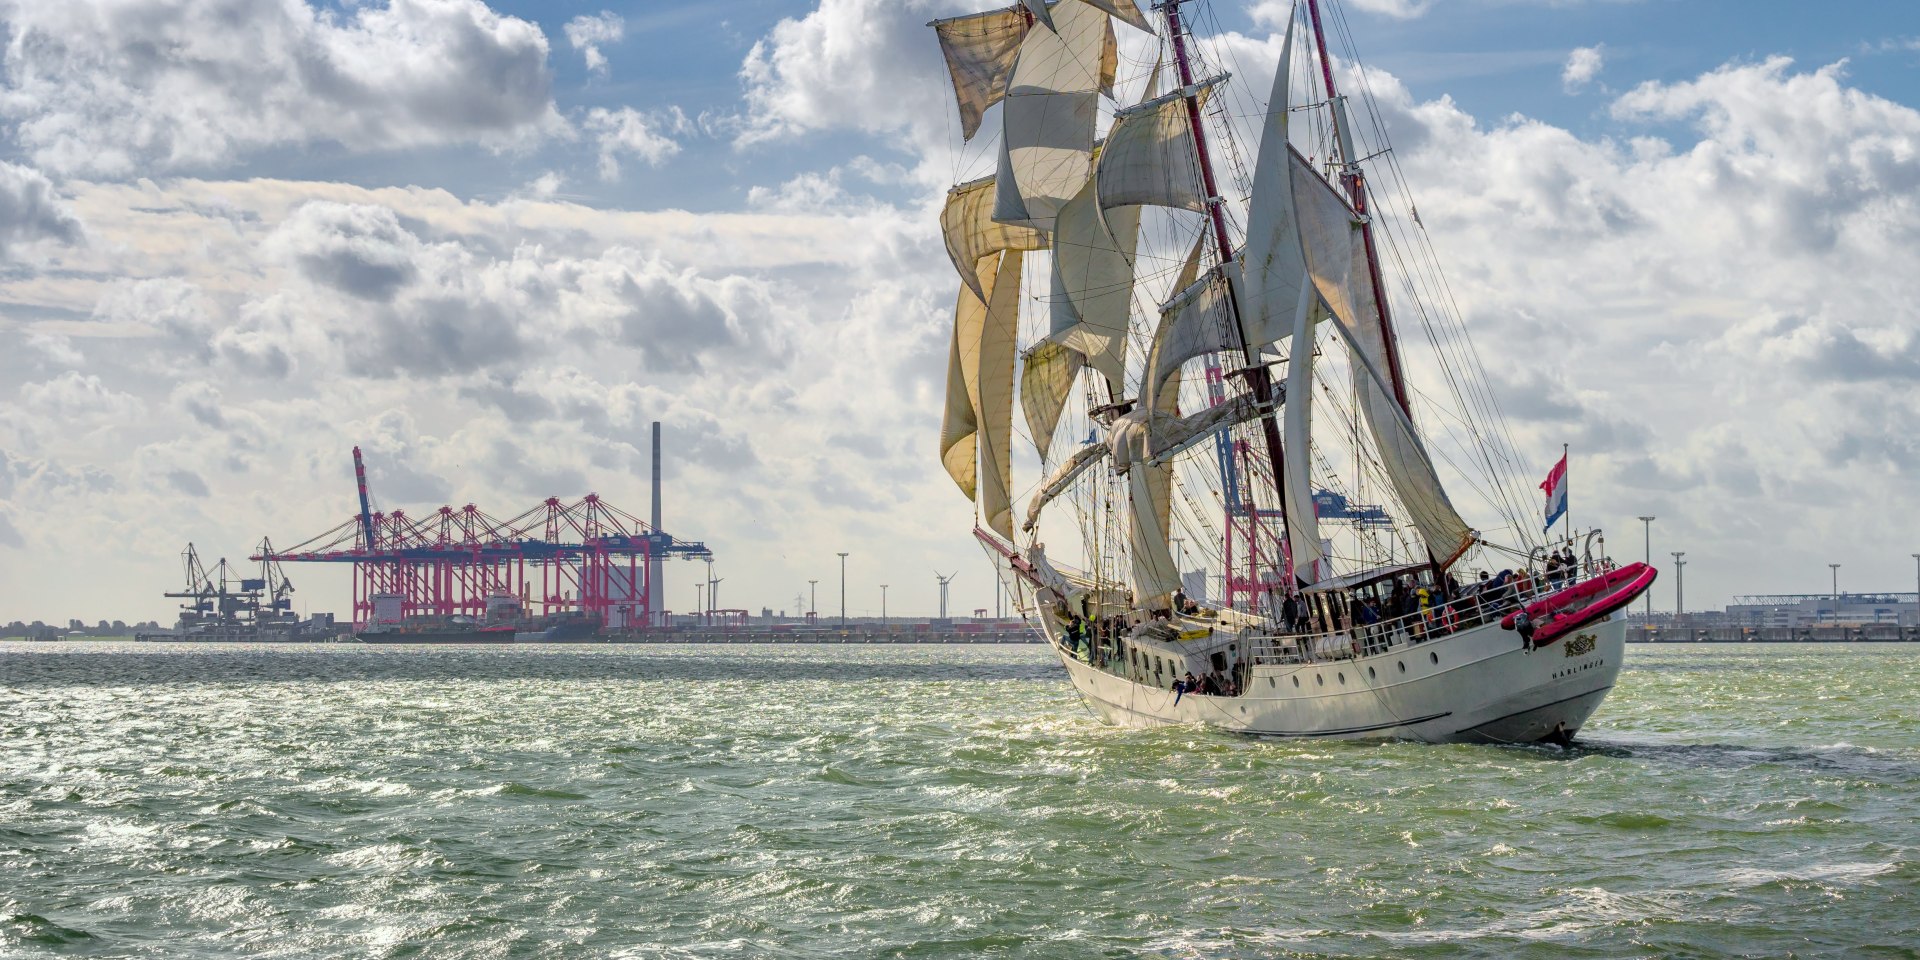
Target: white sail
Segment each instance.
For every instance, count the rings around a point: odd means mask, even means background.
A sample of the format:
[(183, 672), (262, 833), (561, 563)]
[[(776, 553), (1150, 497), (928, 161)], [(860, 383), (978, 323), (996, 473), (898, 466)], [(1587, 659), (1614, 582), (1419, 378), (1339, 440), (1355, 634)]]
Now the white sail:
[(1049, 340), (1079, 350), (1117, 391), (1123, 382), (1139, 220), (1138, 208), (1110, 211), (1103, 217), (1096, 203), (1095, 184), (1090, 181), (1060, 210), (1055, 229)]
[(1109, 454), (1114, 470), (1127, 476), (1129, 500), (1129, 553), (1135, 605), (1140, 608), (1165, 607), (1165, 598), (1180, 587), (1179, 575), (1168, 544), (1171, 464), (1153, 465), (1148, 462), (1146, 447), (1152, 410), (1137, 409), (1115, 420), (1109, 435)]
[(1332, 573), (1325, 565), (1311, 483), (1311, 414), (1313, 394), (1312, 384), (1316, 324), (1322, 315), (1317, 298), (1303, 274), (1297, 283), (1294, 327), (1285, 383), (1288, 389), (1283, 426), (1284, 476), (1283, 491), (1290, 550), (1296, 577), (1312, 584)]
[(1232, 348), (1225, 335), (1233, 319), (1231, 289), (1238, 284), (1238, 262), (1230, 261), (1213, 268), (1197, 281), (1187, 286), (1161, 307), (1161, 321), (1155, 329), (1147, 360), (1143, 393), (1149, 403), (1160, 394), (1164, 382), (1179, 370), (1180, 364), (1195, 357)]
[(1029, 434), (1041, 457), (1046, 459), (1062, 411), (1081, 370), (1086, 366), (1086, 356), (1078, 350), (1055, 342), (1042, 340), (1023, 356), (1020, 392), (1022, 409), (1029, 429)]
[[(1154, 205), (1204, 212), (1207, 202), (1186, 101), (1189, 90), (1178, 90), (1117, 112), (1098, 159), (1099, 204), (1106, 209), (1135, 205)], [(1227, 81), (1225, 75), (1201, 81), (1191, 92), (1203, 106), (1215, 87)]]
[(1085, 0), (1090, 4), (1110, 14), (1121, 21), (1148, 33), (1154, 33), (1154, 26), (1141, 11), (1134, 0)]
[[(1299, 222), (1295, 212), (1292, 152), (1288, 138), (1291, 61), (1294, 21), (1290, 18), (1270, 98), (1253, 181), (1246, 242), (1242, 252), (1244, 298), (1239, 303), (1246, 343), (1254, 349), (1284, 339), (1292, 333), (1295, 308), (1304, 282), (1305, 264)], [(1305, 173), (1319, 181), (1309, 168)]]
[(964, 140), (970, 141), (977, 132), (987, 109), (1002, 99), (1019, 48), (1030, 27), (1027, 16), (1017, 9), (1007, 8), (965, 16), (939, 20), (933, 23), (953, 83)]
[(963, 286), (957, 302), (941, 448), (943, 464), (962, 491), (977, 502), (988, 527), (1012, 539), (1011, 484), (1011, 421), (1017, 312), (1021, 272), (1021, 253), (1010, 251), (1001, 254), (998, 263), (982, 268), (992, 293), (985, 303)]
[(980, 511), (990, 529), (1012, 540), (1011, 466), (1012, 414), (1019, 302), (1023, 255), (1016, 251), (1002, 252), (991, 296), (988, 301), (979, 346), (979, 403), (977, 410), (981, 462)]
[[(970, 501), (977, 500), (977, 392), (978, 340), (985, 322), (986, 304), (964, 284), (958, 292), (950, 344), (950, 360), (939, 450), (944, 469)], [(992, 270), (990, 266), (986, 282), (992, 283)]]
[(1105, 44), (1112, 32), (1110, 15), (1083, 0), (1063, 0), (1053, 11), (1053, 30), (1030, 30), (1021, 45), (1001, 108), (1003, 130), (994, 219), (1051, 231), (1057, 211), (1086, 183), (1090, 170), (1099, 93), (1108, 83), (1103, 75)]
[[(1472, 545), (1477, 535), (1459, 515), (1442, 487), (1436, 470), (1407, 415), (1394, 398), (1386, 376), (1387, 363), (1384, 339), (1376, 313), (1372, 322), (1336, 323), (1357, 361), (1353, 373), (1355, 393), (1389, 483), (1436, 561), (1449, 562)], [(1370, 283), (1357, 289), (1363, 309), (1374, 309)], [(1356, 269), (1364, 269), (1364, 250), (1355, 250), (1361, 260)], [(1356, 230), (1355, 247), (1361, 243)]]
[(987, 285), (979, 277), (979, 265), (983, 259), (1007, 250), (1031, 251), (1045, 249), (1048, 244), (1045, 234), (1030, 227), (999, 223), (992, 219), (995, 185), (994, 177), (986, 177), (951, 188), (941, 215), (942, 233), (950, 258), (965, 284), (982, 300), (987, 298)]
[(1384, 376), (1389, 367), (1379, 309), (1375, 297), (1362, 233), (1352, 207), (1296, 152), (1289, 149), (1290, 177), (1301, 248), (1314, 291), (1332, 315), (1360, 362), (1354, 369), (1354, 389), (1387, 480), (1436, 560), (1450, 560), (1471, 545), (1475, 535), (1448, 499), (1432, 463), (1404, 411), (1395, 400)]

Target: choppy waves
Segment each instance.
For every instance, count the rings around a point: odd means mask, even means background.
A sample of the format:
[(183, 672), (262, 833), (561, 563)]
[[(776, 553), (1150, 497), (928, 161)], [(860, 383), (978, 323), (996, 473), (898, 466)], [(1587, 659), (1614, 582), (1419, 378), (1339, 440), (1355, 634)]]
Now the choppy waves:
[(520, 649), (15, 647), (0, 653), (0, 956), (374, 957), (1577, 956), (1912, 955), (1920, 820), (1920, 652), (1905, 647), (1633, 649), (1622, 682), (1575, 749), (1266, 742), (1193, 729), (1120, 731), (1092, 721), (1039, 648), (546, 648)]

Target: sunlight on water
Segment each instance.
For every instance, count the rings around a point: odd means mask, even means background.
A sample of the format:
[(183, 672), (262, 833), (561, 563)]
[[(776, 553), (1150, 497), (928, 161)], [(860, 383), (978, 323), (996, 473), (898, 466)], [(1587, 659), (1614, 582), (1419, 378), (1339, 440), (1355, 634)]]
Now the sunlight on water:
[(0, 645), (0, 956), (338, 957), (1073, 956), (1806, 956), (1913, 955), (1920, 889), (1920, 647), (1631, 647), (1623, 680), (1573, 749), (1258, 741), (1196, 729), (1121, 731), (1093, 721), (1040, 647), (571, 647), (479, 649)]

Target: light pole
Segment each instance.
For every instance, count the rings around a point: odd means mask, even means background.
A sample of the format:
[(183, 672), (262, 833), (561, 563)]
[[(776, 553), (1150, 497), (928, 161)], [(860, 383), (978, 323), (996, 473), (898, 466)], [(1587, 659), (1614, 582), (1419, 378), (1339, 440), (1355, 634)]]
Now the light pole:
[(1676, 575), (1676, 603), (1675, 618), (1677, 622), (1684, 615), (1684, 595), (1683, 591), (1684, 579), (1684, 562), (1681, 558), (1686, 554), (1683, 552), (1673, 552)]
[(1920, 626), (1920, 553), (1911, 554), (1916, 561), (1916, 592), (1915, 596), (1916, 604), (1916, 613), (1915, 622), (1916, 626)]
[(695, 585), (696, 589), (696, 603), (694, 607), (693, 614), (696, 624), (704, 622), (704, 604), (701, 599), (704, 595), (705, 584), (697, 582)]
[(888, 584), (881, 584), (880, 588), (882, 592), (882, 625), (885, 626), (887, 622), (887, 594)]
[[(1645, 557), (1646, 564), (1651, 568), (1650, 533), (1650, 524), (1657, 518), (1653, 516), (1641, 516), (1637, 518), (1643, 522), (1643, 526)], [(1650, 590), (1646, 597), (1646, 618), (1648, 627), (1651, 627), (1652, 607), (1652, 598)]]
[(845, 562), (848, 555), (847, 551), (838, 553), (841, 563), (841, 586), (840, 621), (843, 628), (846, 624), (845, 580)]
[(1829, 566), (1832, 572), (1832, 621), (1836, 623), (1839, 621), (1839, 595), (1837, 583), (1838, 570), (1842, 564), (1830, 563)]
[(806, 619), (810, 622), (814, 622), (817, 618), (817, 580), (808, 580), (810, 588), (808, 610)]

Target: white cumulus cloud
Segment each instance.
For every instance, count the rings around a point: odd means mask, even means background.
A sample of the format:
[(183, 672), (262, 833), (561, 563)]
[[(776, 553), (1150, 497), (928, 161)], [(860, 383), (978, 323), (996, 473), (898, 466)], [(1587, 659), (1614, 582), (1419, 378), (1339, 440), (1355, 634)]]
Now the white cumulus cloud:
[(1599, 74), (1604, 66), (1604, 43), (1589, 47), (1575, 48), (1569, 55), (1563, 68), (1562, 77), (1563, 88), (1569, 93), (1576, 93), (1587, 87)]
[(680, 151), (679, 142), (660, 132), (662, 126), (674, 129), (685, 129), (685, 118), (676, 111), (665, 114), (646, 115), (627, 106), (612, 110), (596, 107), (588, 111), (583, 126), (594, 138), (598, 148), (598, 173), (604, 181), (617, 181), (621, 175), (621, 157), (633, 157), (650, 166), (658, 166)]
[(563, 29), (572, 47), (582, 53), (586, 67), (593, 73), (604, 75), (608, 72), (608, 62), (600, 47), (606, 44), (618, 43), (624, 36), (625, 21), (619, 15), (603, 10), (597, 15), (580, 15), (567, 22)]
[(536, 24), (497, 13), (479, 0), (398, 0), (349, 6), (350, 13), (322, 12), (303, 0), (204, 0), (188, 4), (164, 0), (4, 0), (0, 13), (8, 34), (0, 115), (12, 123), (19, 147), (42, 169), (56, 173), (121, 177), (150, 171), (222, 167), (246, 152), (284, 144), (334, 142), (356, 150), (385, 150), (456, 143), (511, 145), (564, 127), (552, 101), (547, 39)]

